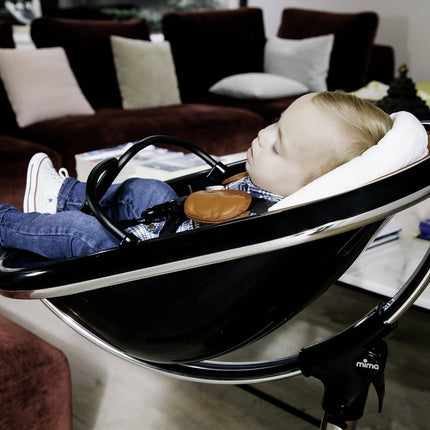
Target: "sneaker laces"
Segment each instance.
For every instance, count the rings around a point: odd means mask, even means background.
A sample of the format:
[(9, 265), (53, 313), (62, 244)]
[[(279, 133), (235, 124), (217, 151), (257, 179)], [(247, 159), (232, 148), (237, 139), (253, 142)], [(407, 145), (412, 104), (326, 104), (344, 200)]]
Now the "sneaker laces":
[(68, 176), (69, 178), (68, 170), (66, 168), (62, 167), (61, 167), (58, 172), (58, 174), (63, 180), (67, 178)]
[(53, 168), (49, 169), (48, 172), (49, 175), (54, 182), (60, 184), (69, 176), (67, 169), (62, 167), (58, 171)]

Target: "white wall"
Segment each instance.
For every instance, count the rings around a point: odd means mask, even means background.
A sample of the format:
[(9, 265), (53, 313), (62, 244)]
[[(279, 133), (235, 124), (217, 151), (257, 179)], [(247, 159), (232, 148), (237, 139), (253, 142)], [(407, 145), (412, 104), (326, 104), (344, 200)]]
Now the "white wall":
[(430, 81), (430, 0), (424, 0), (300, 0), (248, 0), (248, 6), (262, 7), (266, 29), (266, 33), (268, 37), (276, 35), (280, 20), (282, 10), (287, 7), (292, 7), (339, 12), (375, 11), (379, 16), (379, 26), (376, 38), (377, 43), (393, 46), (395, 51), (396, 69), (403, 63), (407, 63), (409, 70), (409, 76), (415, 81)]

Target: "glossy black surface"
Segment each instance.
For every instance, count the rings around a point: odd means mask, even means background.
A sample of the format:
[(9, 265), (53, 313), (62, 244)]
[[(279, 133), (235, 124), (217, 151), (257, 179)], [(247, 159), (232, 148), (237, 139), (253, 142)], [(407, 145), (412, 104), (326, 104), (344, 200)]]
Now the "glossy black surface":
[(354, 250), (348, 247), (347, 242), (355, 232), (335, 236), (317, 243), (312, 243), (227, 262), (179, 272), (51, 300), (58, 307), (67, 313), (77, 315), (82, 325), (90, 327), (97, 335), (118, 348), (137, 358), (158, 362), (186, 362), (205, 359), (221, 354), (265, 335), (293, 316), (309, 302), (320, 295), (347, 267), (370, 238), (377, 227), (373, 226), (360, 233), (359, 245), (354, 239)]

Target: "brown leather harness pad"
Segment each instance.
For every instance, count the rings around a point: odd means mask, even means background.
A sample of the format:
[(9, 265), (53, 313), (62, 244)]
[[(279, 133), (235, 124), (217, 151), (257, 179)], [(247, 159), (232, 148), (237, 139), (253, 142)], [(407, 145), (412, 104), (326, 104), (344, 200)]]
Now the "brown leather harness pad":
[(227, 221), (243, 218), (248, 216), (250, 212), (248, 209), (252, 201), (251, 195), (243, 191), (228, 189), (222, 190), (203, 190), (192, 193), (186, 200), (184, 206), (184, 213), (188, 218), (202, 223), (215, 224)]

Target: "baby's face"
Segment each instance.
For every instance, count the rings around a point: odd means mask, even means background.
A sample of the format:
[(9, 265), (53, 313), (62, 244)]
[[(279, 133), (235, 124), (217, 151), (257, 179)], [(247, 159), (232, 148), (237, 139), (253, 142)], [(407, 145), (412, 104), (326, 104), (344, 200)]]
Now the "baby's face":
[(287, 196), (302, 187), (313, 170), (320, 165), (322, 159), (327, 159), (327, 154), (330, 154), (338, 148), (345, 137), (340, 129), (330, 116), (316, 106), (312, 101), (313, 94), (308, 94), (296, 100), (282, 115), (279, 121), (261, 130), (253, 141), (247, 155), (246, 169), (254, 184), (267, 191), (283, 196)]

